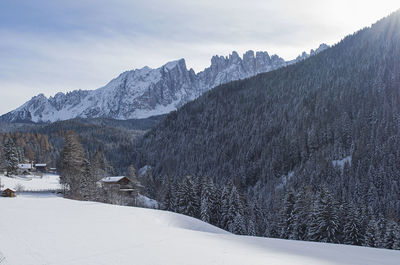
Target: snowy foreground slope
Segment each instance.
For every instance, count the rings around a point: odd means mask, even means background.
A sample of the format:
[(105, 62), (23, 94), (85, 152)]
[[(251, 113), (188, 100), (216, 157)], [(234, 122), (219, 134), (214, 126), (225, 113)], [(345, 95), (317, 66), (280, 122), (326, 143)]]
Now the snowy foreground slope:
[(54, 196), (31, 196), (25, 195), (14, 198), (0, 198), (1, 217), (0, 222), (0, 251), (5, 258), (1, 265), (49, 265), (53, 264), (106, 265), (129, 265), (133, 264), (146, 265), (173, 265), (246, 264), (250, 265), (259, 264), (302, 264), (306, 265), (343, 264), (358, 264), (362, 265), (383, 264), (399, 264), (400, 251), (381, 250), (360, 247), (256, 238), (233, 235), (207, 224), (189, 217), (162, 211), (102, 204), (98, 203), (74, 201)]

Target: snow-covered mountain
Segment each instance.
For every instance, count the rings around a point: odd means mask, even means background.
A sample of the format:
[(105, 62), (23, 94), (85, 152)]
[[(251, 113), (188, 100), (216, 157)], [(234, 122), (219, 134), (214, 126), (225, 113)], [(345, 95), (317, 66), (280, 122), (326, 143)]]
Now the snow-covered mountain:
[(241, 58), (236, 51), (227, 57), (215, 56), (211, 58), (211, 66), (196, 74), (193, 69), (187, 69), (184, 59), (170, 62), (157, 69), (152, 69), (148, 67), (124, 72), (105, 86), (95, 90), (76, 90), (65, 94), (60, 92), (53, 97), (46, 98), (43, 94), (34, 97), (20, 107), (0, 117), (0, 121), (11, 122), (23, 121), (42, 122), (52, 122), (80, 117), (81, 118), (91, 118), (104, 117), (123, 120), (137, 118), (144, 118), (167, 113), (198, 97), (208, 90), (220, 84), (253, 76), (259, 73), (271, 71), (287, 65), (295, 63), (329, 47), (323, 43), (316, 51), (312, 50), (309, 54), (305, 52), (294, 60), (288, 62), (276, 55), (271, 56), (266, 52), (258, 52), (248, 51)]

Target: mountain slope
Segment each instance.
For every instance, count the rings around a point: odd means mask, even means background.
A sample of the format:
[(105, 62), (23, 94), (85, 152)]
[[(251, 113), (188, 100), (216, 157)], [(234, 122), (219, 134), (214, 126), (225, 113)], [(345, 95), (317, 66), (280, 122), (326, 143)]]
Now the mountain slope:
[(172, 265), (183, 264), (187, 265), (220, 264), (264, 264), (287, 265), (291, 264), (318, 265), (345, 265), (396, 265), (400, 257), (400, 252), (368, 248), (316, 243), (237, 236), (231, 234), (195, 219), (174, 213), (139, 208), (115, 206), (92, 202), (75, 201), (56, 197), (46, 197), (20, 196), (16, 198), (0, 198), (0, 206), (2, 210), (0, 237), (0, 261), (3, 256), (2, 264), (9, 265), (19, 264), (34, 265), (50, 264), (89, 265), (115, 264), (122, 265), (134, 264), (149, 265)]
[[(224, 185), (232, 180), (245, 194), (248, 202), (262, 201), (269, 219), (266, 225), (277, 223), (284, 196), (288, 190), (294, 189), (297, 193), (303, 188), (310, 190), (311, 196), (317, 196), (321, 187), (327, 187), (333, 194), (336, 201), (351, 203), (363, 209), (363, 222), (383, 216), (396, 221), (400, 220), (400, 181), (398, 177), (400, 170), (400, 89), (400, 10), (373, 25), (347, 37), (337, 45), (299, 63), (251, 78), (222, 85), (167, 116), (164, 121), (146, 135), (137, 148), (136, 162), (140, 166), (147, 164), (153, 166), (153, 174), (162, 184), (165, 176), (174, 176), (179, 179), (188, 174), (211, 177), (219, 184)], [(351, 162), (340, 168), (333, 162), (344, 159)], [(265, 232), (279, 237), (275, 230)], [(338, 235), (338, 242), (344, 236)]]
[[(66, 94), (58, 93), (53, 97), (47, 98), (42, 94), (34, 97), (19, 108), (0, 117), (0, 121), (7, 122), (52, 122), (80, 117), (81, 118), (110, 118), (123, 120), (137, 118), (144, 118), (167, 113), (198, 97), (211, 88), (224, 83), (253, 76), (262, 72), (266, 72), (297, 62), (309, 56), (306, 52), (293, 61), (287, 62), (276, 55), (270, 57), (267, 52), (258, 52), (254, 55), (254, 51), (248, 51), (241, 59), (235, 51), (228, 57), (214, 56), (211, 61), (211, 66), (203, 71), (196, 74), (192, 69), (188, 70), (184, 59), (170, 62), (159, 68), (153, 69), (146, 67), (140, 69), (124, 72), (105, 86), (96, 90), (88, 91), (77, 90)], [(311, 51), (311, 56), (327, 48), (323, 43), (316, 51)]]
[[(381, 122), (386, 122), (382, 107), (389, 108), (392, 113), (388, 122), (396, 122), (399, 114), (399, 93), (398, 88), (400, 76), (399, 41), (400, 32), (397, 28), (399, 17), (399, 12), (382, 21), (347, 38), (335, 46), (300, 63), (244, 80), (232, 82), (218, 87), (214, 89), (170, 115), (142, 140), (143, 152), (148, 154), (150, 164), (156, 164), (158, 174), (185, 174), (189, 171), (212, 176), (228, 176), (232, 171), (224, 173), (220, 165), (221, 160), (233, 159), (244, 154), (251, 156), (246, 161), (255, 162), (264, 158), (268, 161), (273, 158), (283, 162), (289, 160), (286, 153), (291, 150), (276, 150), (283, 145), (287, 148), (294, 148), (290, 163), (286, 165), (279, 165), (274, 161), (271, 170), (276, 170), (278, 174), (286, 173), (313, 151), (330, 144), (337, 140), (343, 150), (332, 152), (333, 156), (344, 155), (350, 151), (352, 142), (356, 145), (367, 136), (360, 135), (362, 126), (371, 126), (371, 123), (363, 123), (372, 115)], [(173, 168), (164, 166), (164, 161), (172, 159), (170, 152), (178, 154), (177, 161), (194, 160), (189, 164), (203, 165), (195, 169), (179, 163)], [(266, 153), (280, 155), (273, 157), (262, 157)], [(244, 161), (233, 163), (234, 167), (242, 165)], [(343, 132), (343, 126), (349, 126), (348, 132)], [(397, 130), (397, 124), (393, 124), (393, 130)], [(200, 154), (202, 158), (192, 159)], [(163, 153), (157, 153), (163, 148)]]

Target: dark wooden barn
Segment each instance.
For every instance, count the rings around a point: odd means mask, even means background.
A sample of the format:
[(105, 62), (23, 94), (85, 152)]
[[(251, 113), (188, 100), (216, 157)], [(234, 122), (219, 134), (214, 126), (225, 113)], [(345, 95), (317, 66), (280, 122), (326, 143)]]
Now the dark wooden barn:
[(14, 190), (8, 188), (6, 189), (2, 192), (2, 196), (5, 197), (16, 197), (16, 194)]

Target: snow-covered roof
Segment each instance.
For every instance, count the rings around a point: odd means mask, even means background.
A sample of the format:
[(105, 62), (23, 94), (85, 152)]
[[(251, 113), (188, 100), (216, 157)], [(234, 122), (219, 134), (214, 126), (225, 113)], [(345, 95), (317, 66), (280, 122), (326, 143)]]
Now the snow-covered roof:
[(127, 178), (124, 176), (112, 176), (108, 177), (105, 177), (101, 179), (101, 182), (111, 183), (113, 182), (117, 182), (124, 178)]
[(132, 188), (128, 188), (126, 189), (119, 189), (119, 191), (126, 192), (130, 192), (135, 190)]
[(32, 165), (30, 164), (18, 164), (18, 168), (23, 169), (32, 169)]
[(45, 167), (48, 165), (46, 164), (35, 164), (35, 167)]

